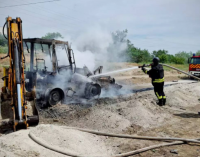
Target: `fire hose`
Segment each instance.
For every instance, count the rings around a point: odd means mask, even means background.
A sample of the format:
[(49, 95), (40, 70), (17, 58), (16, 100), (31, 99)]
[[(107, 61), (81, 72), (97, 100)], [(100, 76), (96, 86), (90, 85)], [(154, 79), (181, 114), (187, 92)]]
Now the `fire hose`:
[[(200, 80), (200, 78), (186, 72), (171, 66), (166, 64), (160, 63), (162, 65), (170, 68), (180, 72), (194, 78), (198, 80)], [(143, 66), (138, 66), (138, 68), (146, 67), (151, 66), (151, 64), (147, 65), (144, 64)]]
[[(46, 148), (62, 154), (75, 157), (123, 157), (133, 155), (144, 152), (149, 150), (158, 148), (166, 146), (176, 145), (183, 144), (190, 142), (195, 143), (200, 143), (199, 139), (190, 139), (178, 138), (162, 137), (158, 137), (140, 136), (135, 136), (131, 135), (119, 134), (108, 133), (91, 130), (79, 128), (69, 127), (65, 127), (63, 128), (69, 129), (73, 129), (77, 130), (94, 134), (98, 135), (114, 137), (123, 138), (136, 139), (145, 140), (149, 140), (168, 141), (174, 141), (176, 142), (157, 144), (159, 145), (154, 145), (143, 148), (125, 153), (113, 155), (103, 155), (105, 156), (99, 155), (81, 155), (77, 153), (72, 153), (71, 151), (63, 150), (62, 148), (50, 145), (41, 139), (37, 137), (31, 132), (29, 134), (30, 138), (40, 145), (45, 147)], [(185, 74), (198, 80), (200, 80), (200, 78), (197, 77), (188, 73), (166, 64), (162, 64), (162, 65), (173, 69)], [(144, 67), (151, 66), (149, 65), (142, 65), (144, 66), (139, 66), (139, 68)]]
[(162, 64), (162, 65), (173, 69), (185, 74), (198, 80), (200, 80), (200, 78), (188, 73), (174, 67), (170, 66), (166, 64)]
[(103, 155), (105, 156), (99, 155), (81, 155), (77, 153), (73, 153), (70, 151), (65, 149), (65, 150), (59, 147), (51, 145), (47, 143), (41, 139), (37, 137), (31, 132), (29, 134), (30, 138), (37, 143), (46, 148), (62, 154), (74, 157), (123, 157), (133, 155), (144, 152), (149, 150), (158, 148), (166, 146), (177, 145), (186, 143), (190, 142), (195, 143), (200, 143), (199, 139), (190, 139), (178, 138), (162, 137), (158, 137), (140, 136), (135, 136), (131, 135), (119, 134), (108, 133), (91, 130), (79, 128), (69, 127), (63, 127), (66, 129), (72, 129), (90, 133), (98, 135), (114, 137), (123, 138), (138, 139), (145, 140), (149, 140), (168, 141), (174, 141), (176, 142), (167, 143), (163, 143), (156, 145), (154, 145), (143, 148), (125, 153), (113, 155)]

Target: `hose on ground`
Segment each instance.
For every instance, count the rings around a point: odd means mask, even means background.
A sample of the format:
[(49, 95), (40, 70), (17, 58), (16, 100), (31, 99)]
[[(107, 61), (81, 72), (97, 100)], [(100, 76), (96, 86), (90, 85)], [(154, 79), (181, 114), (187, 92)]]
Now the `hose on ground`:
[[(56, 146), (50, 145), (45, 142), (39, 138), (34, 135), (34, 134), (30, 132), (29, 134), (30, 138), (40, 145), (45, 147), (46, 148), (62, 154), (74, 157), (123, 157), (133, 155), (144, 152), (149, 150), (158, 148), (166, 146), (177, 145), (186, 143), (190, 142), (195, 143), (200, 143), (199, 139), (190, 139), (178, 138), (160, 137), (139, 136), (128, 135), (122, 134), (117, 134), (107, 133), (91, 130), (79, 128), (69, 127), (65, 127), (63, 128), (70, 129), (75, 129), (81, 131), (90, 133), (98, 135), (114, 137), (123, 138), (139, 139), (144, 140), (149, 140), (168, 141), (174, 141), (176, 142), (157, 144), (159, 145), (154, 145), (136, 150), (125, 153), (114, 155), (103, 155), (105, 156), (99, 155), (80, 155), (80, 154), (68, 151), (66, 149), (64, 150)], [(198, 80), (200, 80), (200, 78), (197, 77), (183, 71), (171, 66), (164, 64), (162, 64), (162, 65), (173, 69), (185, 74)]]
[(196, 140), (192, 139), (174, 138), (153, 137), (141, 136), (136, 136), (120, 134), (115, 134), (107, 133), (96, 131), (85, 129), (70, 127), (64, 127), (62, 128), (71, 129), (75, 129), (81, 131), (99, 135), (115, 137), (126, 138), (138, 139), (147, 140), (157, 140), (170, 141), (174, 141), (176, 142), (157, 144), (159, 145), (154, 145), (143, 148), (125, 153), (114, 155), (107, 156), (105, 155), (81, 155), (77, 153), (72, 152), (68, 150), (64, 150), (56, 146), (50, 145), (41, 139), (37, 137), (31, 132), (29, 132), (29, 135), (31, 139), (42, 146), (46, 148), (62, 154), (74, 157), (123, 157), (133, 155), (147, 151), (153, 149), (159, 148), (161, 147), (175, 145), (187, 143), (187, 142), (200, 143), (199, 139)]
[(178, 141), (170, 143), (163, 143), (158, 145), (154, 145), (147, 147), (132, 151), (125, 153), (114, 155), (103, 155), (105, 156), (101, 155), (81, 155), (77, 153), (75, 153), (65, 149), (64, 151), (62, 148), (52, 145), (50, 145), (34, 135), (34, 134), (30, 132), (29, 135), (31, 139), (40, 145), (46, 148), (59, 153), (70, 156), (75, 157), (124, 157), (137, 154), (140, 153), (153, 149), (159, 148), (160, 147), (169, 146), (173, 145), (184, 144), (184, 142)]
[(197, 77), (188, 73), (174, 67), (170, 66), (166, 64), (162, 64), (161, 62), (161, 65), (171, 68), (185, 74), (198, 80), (200, 80), (200, 78)]

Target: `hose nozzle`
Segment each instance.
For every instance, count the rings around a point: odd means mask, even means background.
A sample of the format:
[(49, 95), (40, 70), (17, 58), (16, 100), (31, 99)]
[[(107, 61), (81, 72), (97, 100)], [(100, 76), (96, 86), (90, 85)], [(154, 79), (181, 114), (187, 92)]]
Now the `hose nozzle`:
[(142, 66), (138, 66), (138, 68), (147, 67), (151, 66), (151, 64), (143, 64)]

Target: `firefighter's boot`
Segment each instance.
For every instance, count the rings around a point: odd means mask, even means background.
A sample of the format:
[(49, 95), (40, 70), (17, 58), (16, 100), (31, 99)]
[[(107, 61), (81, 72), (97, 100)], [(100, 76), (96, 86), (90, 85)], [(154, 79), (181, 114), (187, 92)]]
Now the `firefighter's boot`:
[(162, 106), (163, 106), (163, 99), (159, 99), (159, 102), (158, 100), (157, 105)]
[(166, 98), (163, 98), (163, 107), (166, 103)]

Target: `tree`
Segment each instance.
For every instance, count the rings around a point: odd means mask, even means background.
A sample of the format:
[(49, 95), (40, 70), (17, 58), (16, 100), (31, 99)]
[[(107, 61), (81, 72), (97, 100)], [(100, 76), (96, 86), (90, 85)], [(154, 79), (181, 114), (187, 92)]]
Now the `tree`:
[[(192, 56), (192, 52), (187, 52), (183, 51), (181, 52), (180, 52), (176, 54), (175, 55), (176, 59), (178, 59), (180, 63), (181, 62), (182, 62), (184, 58), (184, 62), (187, 63), (189, 57), (190, 58)], [(182, 58), (180, 60), (177, 58)]]
[(198, 56), (200, 55), (200, 50), (198, 50), (195, 55)]
[(127, 42), (128, 46), (127, 53), (128, 53), (130, 57), (132, 62), (140, 63), (141, 62), (149, 62), (151, 60), (151, 56), (149, 52), (147, 51), (149, 50), (144, 49), (146, 50), (137, 49), (139, 48), (134, 47), (134, 45), (128, 40)]
[(128, 31), (126, 28), (125, 30), (121, 31), (118, 30), (118, 31), (112, 33), (112, 36), (114, 43), (120, 43), (127, 42), (127, 39), (126, 39)]
[(185, 63), (185, 59), (182, 57), (175, 57), (174, 63), (177, 64), (184, 64)]
[[(127, 30), (118, 31), (120, 30), (117, 31), (112, 33), (111, 32), (112, 42), (110, 42), (108, 47), (106, 48), (108, 53), (105, 54), (107, 55), (106, 58), (110, 61), (116, 61), (118, 62), (130, 60), (128, 59), (129, 57), (127, 51), (128, 47), (127, 46), (127, 41), (126, 37), (128, 32)], [(90, 43), (90, 45), (94, 45), (92, 44)]]
[(162, 63), (166, 63), (168, 60), (168, 58), (166, 54), (163, 54), (159, 56), (160, 62)]
[(153, 55), (156, 57), (158, 57), (162, 55), (167, 55), (168, 53), (168, 51), (166, 50), (160, 50), (156, 51), (153, 51)]
[(58, 32), (54, 32), (52, 33), (48, 33), (44, 36), (41, 38), (46, 39), (52, 39), (63, 38), (63, 36)]
[(174, 55), (172, 55), (168, 54), (167, 57), (168, 57), (167, 60), (169, 63), (175, 63), (175, 59)]

